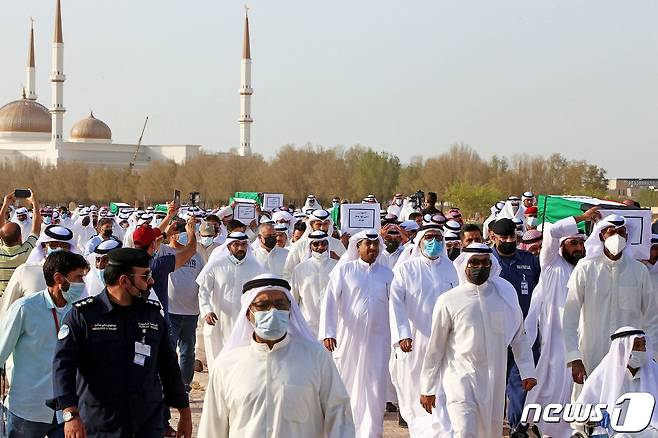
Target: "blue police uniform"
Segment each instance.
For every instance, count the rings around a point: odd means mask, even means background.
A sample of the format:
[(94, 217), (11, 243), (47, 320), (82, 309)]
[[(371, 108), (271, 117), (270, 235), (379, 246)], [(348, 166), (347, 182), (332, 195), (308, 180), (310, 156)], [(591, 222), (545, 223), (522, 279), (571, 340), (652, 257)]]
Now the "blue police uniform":
[(62, 322), (55, 352), (53, 367), (54, 397), (53, 404), (58, 410), (77, 405), (89, 438), (160, 437), (164, 435), (163, 407), (186, 408), (189, 404), (178, 364), (158, 302), (149, 300), (136, 300), (129, 306), (119, 306), (110, 300), (106, 289), (99, 295), (76, 303)]
[[(519, 302), (524, 318), (526, 317), (529, 309), (532, 293), (538, 283), (541, 271), (539, 259), (528, 251), (517, 249), (512, 256), (501, 256), (494, 246), (493, 253), (501, 266), (501, 272), (500, 276), (512, 284), (516, 290)], [(508, 411), (508, 419), (511, 429), (517, 428), (520, 423), (521, 416), (527, 393), (522, 389), (520, 375), (512, 354), (511, 349), (508, 349), (508, 379), (506, 392), (509, 400)], [(538, 359), (539, 349), (539, 340), (533, 347), (533, 353), (535, 357), (535, 363)]]

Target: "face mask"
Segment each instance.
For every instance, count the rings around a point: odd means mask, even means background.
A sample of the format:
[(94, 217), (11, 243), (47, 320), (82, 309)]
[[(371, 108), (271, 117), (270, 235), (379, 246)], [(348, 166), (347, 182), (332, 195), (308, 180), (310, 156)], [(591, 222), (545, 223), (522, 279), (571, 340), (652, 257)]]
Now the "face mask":
[(131, 279), (130, 281), (133, 287), (137, 289), (137, 294), (135, 298), (143, 300), (147, 299), (149, 295), (149, 289), (138, 289), (133, 280)]
[(43, 218), (43, 223), (47, 225), (51, 224), (51, 217), (47, 216)]
[(403, 200), (401, 199), (396, 199), (395, 201), (395, 205), (400, 206), (402, 206), (403, 202)]
[(624, 249), (626, 245), (626, 239), (618, 234), (608, 237), (604, 242), (604, 247), (614, 256), (619, 255)]
[(536, 227), (538, 223), (538, 218), (536, 217), (528, 217), (527, 219), (526, 217), (526, 222), (529, 227)]
[(461, 251), (462, 250), (458, 247), (454, 247), (447, 250), (447, 252), (448, 258), (452, 261), (453, 261), (460, 255)]
[(263, 243), (266, 248), (273, 249), (276, 245), (277, 241), (277, 237), (275, 236), (269, 236), (271, 237), (263, 238)]
[(157, 218), (153, 220), (155, 227), (160, 227), (158, 226), (162, 223), (162, 219), (157, 219)]
[(195, 232), (197, 232), (198, 233), (200, 229), (200, 223), (196, 223), (195, 226)]
[(472, 283), (476, 285), (480, 285), (487, 281), (490, 275), (491, 267), (483, 267), (479, 268), (467, 268), (466, 272), (468, 280)]
[(393, 241), (385, 241), (385, 243), (386, 251), (390, 253), (391, 254), (395, 252), (398, 248), (400, 246), (400, 242), (396, 240), (391, 240)]
[(329, 258), (329, 252), (330, 251), (326, 250), (322, 253), (321, 253), (313, 251), (311, 252), (311, 256), (315, 259), (320, 261), (325, 260)]
[(260, 338), (271, 341), (281, 339), (287, 332), (289, 321), (289, 311), (274, 309), (274, 308), (267, 311), (262, 311), (252, 312), (254, 318), (254, 322), (253, 324), (256, 335)]
[(232, 254), (229, 254), (228, 257), (230, 261), (236, 265), (240, 264), (242, 260), (243, 259), (239, 259)]
[(68, 218), (68, 215), (65, 213), (61, 213), (60, 216), (61, 220), (64, 220)]
[(499, 242), (497, 245), (500, 254), (513, 254), (515, 251), (517, 246), (516, 242)]
[(107, 230), (103, 230), (102, 235), (103, 237), (108, 238), (112, 236), (113, 232), (113, 230), (111, 229), (105, 229)]
[(104, 269), (97, 269), (96, 272), (98, 278), (103, 285), (105, 285), (104, 274)]
[(67, 291), (62, 290), (62, 294), (67, 303), (73, 303), (80, 300), (85, 291), (85, 283), (70, 282), (67, 278), (68, 287)]
[(628, 364), (632, 368), (636, 369), (640, 368), (646, 364), (648, 360), (647, 351), (634, 351), (634, 349), (631, 353)]
[(186, 246), (188, 242), (188, 237), (186, 232), (182, 232), (184, 233), (180, 233), (177, 240), (180, 244)]
[(212, 245), (214, 241), (214, 237), (212, 236), (202, 236), (200, 239), (201, 244), (205, 247), (208, 247)]
[(340, 204), (340, 202), (333, 202), (332, 204), (334, 208), (337, 208)]
[(55, 252), (61, 251), (64, 249), (60, 247), (50, 248), (52, 247), (47, 247), (46, 254), (47, 256)]
[(441, 255), (443, 248), (443, 242), (438, 241), (435, 238), (424, 242), (424, 251), (427, 256), (434, 259), (439, 257)]

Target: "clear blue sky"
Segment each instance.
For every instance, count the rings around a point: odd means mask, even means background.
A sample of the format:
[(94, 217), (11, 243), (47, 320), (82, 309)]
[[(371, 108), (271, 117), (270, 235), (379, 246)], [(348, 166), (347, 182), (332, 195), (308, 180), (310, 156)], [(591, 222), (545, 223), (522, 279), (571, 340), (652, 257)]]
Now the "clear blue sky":
[[(252, 0), (250, 15), (254, 86), (252, 142), (254, 151), (270, 157), (282, 144), (311, 142), (328, 146), (362, 144), (397, 154), (404, 161), (418, 155), (433, 156), (456, 142), (467, 142), (483, 156), (559, 152), (572, 159), (586, 159), (606, 168), (610, 177), (658, 177), (658, 2), (651, 0), (522, 0), (422, 1), (380, 0), (294, 1)], [(239, 80), (244, 1), (62, 0), (65, 50), (65, 130), (91, 110), (111, 126), (115, 142), (136, 142), (145, 114), (151, 116), (144, 143), (200, 143), (208, 150), (225, 150), (238, 144)], [(55, 0), (22, 0), (3, 3), (0, 19), (1, 50), (0, 103), (19, 98), (25, 66), (30, 15), (36, 18), (37, 93), (41, 102), (50, 105), (49, 70)]]

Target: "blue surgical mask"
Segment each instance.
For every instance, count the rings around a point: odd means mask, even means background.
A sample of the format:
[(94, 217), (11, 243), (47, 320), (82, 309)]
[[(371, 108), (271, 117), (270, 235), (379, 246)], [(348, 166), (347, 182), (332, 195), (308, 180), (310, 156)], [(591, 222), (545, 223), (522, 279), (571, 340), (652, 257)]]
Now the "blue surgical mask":
[(98, 278), (103, 285), (105, 285), (104, 274), (104, 269), (97, 269), (96, 272)]
[(67, 291), (62, 290), (62, 294), (67, 303), (73, 303), (81, 299), (85, 291), (85, 284), (83, 283), (71, 282), (67, 279), (66, 281), (69, 283), (69, 287)]
[(435, 238), (424, 242), (424, 251), (427, 256), (431, 258), (438, 258), (441, 254), (443, 250), (443, 242), (437, 240)]
[(61, 213), (60, 216), (61, 220), (64, 220), (68, 218), (68, 215), (65, 213)]
[(188, 237), (186, 232), (182, 232), (184, 233), (180, 233), (177, 240), (182, 245), (187, 245), (188, 241)]
[(43, 223), (47, 225), (51, 224), (51, 217), (49, 216), (45, 216), (43, 219)]
[(58, 247), (55, 248), (47, 247), (46, 254), (47, 256), (55, 252), (62, 251), (63, 249), (64, 248)]
[(205, 247), (208, 247), (212, 245), (214, 241), (214, 237), (212, 236), (201, 236), (200, 240), (201, 244)]
[(260, 311), (252, 312), (254, 319), (254, 331), (258, 337), (270, 341), (281, 339), (287, 333), (289, 321), (289, 311), (285, 310), (279, 310), (274, 308), (267, 311)]
[(532, 217), (532, 216), (526, 218), (526, 222), (529, 227), (536, 227), (538, 224), (538, 218), (536, 217)]

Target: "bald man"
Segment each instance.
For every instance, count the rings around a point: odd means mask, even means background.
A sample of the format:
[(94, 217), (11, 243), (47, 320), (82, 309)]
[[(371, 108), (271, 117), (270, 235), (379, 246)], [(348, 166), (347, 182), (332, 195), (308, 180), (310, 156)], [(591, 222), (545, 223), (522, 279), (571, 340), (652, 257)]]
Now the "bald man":
[(0, 238), (2, 242), (0, 245), (0, 297), (1, 297), (15, 269), (26, 261), (29, 255), (35, 246), (39, 234), (41, 229), (41, 220), (38, 203), (33, 193), (27, 200), (32, 203), (34, 217), (33, 218), (31, 232), (24, 241), (20, 225), (14, 222), (6, 222), (6, 213), (10, 205), (14, 204), (16, 199), (13, 192), (4, 196), (4, 201), (0, 211)]

